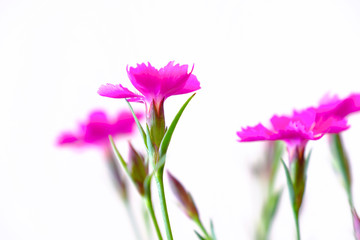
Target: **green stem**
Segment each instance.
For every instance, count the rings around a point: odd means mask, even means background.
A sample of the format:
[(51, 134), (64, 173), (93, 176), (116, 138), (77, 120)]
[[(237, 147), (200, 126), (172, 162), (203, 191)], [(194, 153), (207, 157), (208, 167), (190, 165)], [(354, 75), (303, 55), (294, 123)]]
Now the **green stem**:
[(144, 196), (145, 205), (146, 205), (151, 217), (153, 223), (157, 234), (158, 240), (163, 240), (161, 233), (156, 217), (153, 207), (152, 201), (151, 198), (151, 194), (150, 192)]
[(297, 240), (298, 240), (302, 239), (300, 237), (300, 231), (299, 220), (299, 216), (298, 212), (296, 212), (298, 213), (294, 212), (294, 216), (296, 227), (297, 236)]
[(199, 227), (205, 236), (207, 240), (212, 240), (212, 238), (208, 233), (202, 223), (200, 219), (199, 218), (195, 218), (194, 221)]
[(131, 204), (130, 206), (129, 202), (125, 202), (125, 206), (127, 211), (128, 216), (130, 220), (130, 222), (132, 226), (134, 233), (136, 237), (136, 239), (141, 240), (142, 238), (140, 234), (140, 233), (137, 223), (133, 214), (133, 212), (131, 208)]
[(157, 185), (159, 196), (159, 197), (163, 219), (165, 227), (167, 238), (169, 240), (173, 240), (172, 232), (171, 229), (170, 222), (167, 209), (165, 194), (164, 190), (163, 177), (163, 167), (156, 172), (155, 177), (155, 178)]

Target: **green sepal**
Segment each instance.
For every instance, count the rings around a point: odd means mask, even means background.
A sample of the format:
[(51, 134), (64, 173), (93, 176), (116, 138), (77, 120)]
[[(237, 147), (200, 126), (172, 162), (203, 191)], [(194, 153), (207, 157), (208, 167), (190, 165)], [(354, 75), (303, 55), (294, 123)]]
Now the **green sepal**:
[(284, 168), (286, 177), (289, 194), (293, 212), (295, 222), (296, 226), (297, 235), (297, 239), (300, 240), (300, 231), (299, 226), (298, 211), (296, 205), (296, 199), (294, 187), (291, 176), (290, 175), (289, 169), (287, 167), (283, 159), (281, 159), (282, 164)]
[(139, 131), (141, 135), (146, 148), (147, 148), (147, 145), (146, 136), (145, 132), (136, 115), (131, 105), (128, 101), (128, 100), (125, 99), (125, 100), (127, 103), (130, 109), (134, 119), (137, 125)]
[(159, 150), (159, 154), (160, 158), (166, 154), (171, 138), (177, 124), (183, 112), (190, 101), (195, 95), (197, 93), (195, 93), (190, 97), (188, 99), (183, 105), (180, 109), (167, 130), (161, 142)]
[(216, 237), (214, 229), (213, 221), (211, 219), (210, 222), (210, 226), (212, 238), (214, 240), (216, 240)]
[(282, 158), (282, 164), (284, 168), (287, 182), (288, 189), (289, 191), (290, 199), (294, 213), (296, 212), (295, 199), (295, 192), (291, 176), (288, 168)]
[(305, 168), (304, 173), (305, 171), (305, 178), (306, 176), (306, 172), (307, 174), (308, 167), (310, 160), (310, 158), (312, 154), (312, 150), (311, 148), (306, 158), (305, 159)]
[[(146, 123), (146, 135), (145, 133), (146, 139), (148, 154), (148, 156), (153, 156), (155, 152), (155, 150), (152, 143), (150, 132), (148, 125)], [(151, 164), (153, 164), (152, 162)]]
[(207, 240), (199, 234), (195, 229), (194, 231), (195, 233), (200, 240)]

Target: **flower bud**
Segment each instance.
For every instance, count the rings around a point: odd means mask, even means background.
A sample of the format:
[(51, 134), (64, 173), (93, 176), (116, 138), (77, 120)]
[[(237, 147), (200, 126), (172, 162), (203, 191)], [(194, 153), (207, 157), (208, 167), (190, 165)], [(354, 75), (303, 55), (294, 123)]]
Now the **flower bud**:
[(170, 185), (170, 186), (174, 194), (180, 203), (181, 207), (187, 215), (189, 218), (194, 220), (199, 219), (199, 216), (198, 211), (190, 193), (186, 191), (186, 190), (180, 182), (168, 171), (167, 172)]
[(360, 219), (356, 212), (354, 208), (352, 209), (353, 219), (354, 232), (355, 238), (356, 240), (360, 240)]
[(148, 165), (145, 161), (144, 156), (139, 153), (135, 150), (131, 143), (129, 141), (129, 157), (128, 168), (132, 179), (136, 185), (137, 188), (139, 192), (143, 197), (144, 193), (145, 195), (144, 182), (148, 174)]
[(152, 141), (155, 149), (159, 149), (160, 145), (161, 142), (165, 134), (165, 130), (166, 126), (165, 126), (164, 105), (164, 100), (162, 100), (158, 102), (152, 101), (149, 107), (149, 109), (147, 115), (147, 123), (149, 127)]
[(294, 148), (294, 153), (293, 158), (290, 159), (290, 173), (292, 180), (294, 189), (295, 197), (295, 208), (298, 213), (302, 204), (302, 203), (305, 190), (306, 180), (306, 170), (307, 172), (306, 165), (305, 150), (305, 146), (303, 145), (299, 145)]
[(128, 199), (128, 190), (126, 181), (122, 173), (121, 169), (117, 163), (117, 161), (113, 155), (112, 153), (108, 152), (107, 155), (107, 157), (109, 165), (110, 170), (112, 175), (113, 181), (120, 194), (121, 198), (125, 201), (129, 200)]

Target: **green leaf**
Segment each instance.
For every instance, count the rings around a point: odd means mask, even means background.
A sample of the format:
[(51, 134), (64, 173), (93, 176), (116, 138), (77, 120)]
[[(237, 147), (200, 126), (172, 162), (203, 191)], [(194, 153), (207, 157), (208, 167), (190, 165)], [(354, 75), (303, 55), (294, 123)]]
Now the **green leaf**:
[(125, 100), (127, 103), (132, 113), (134, 119), (137, 125), (139, 131), (141, 135), (144, 142), (146, 149), (147, 147), (146, 136), (145, 132), (136, 115), (131, 105), (128, 101), (128, 100), (125, 99)]
[(214, 229), (213, 221), (211, 219), (210, 222), (210, 226), (212, 238), (214, 240), (216, 240), (216, 237)]
[(353, 205), (352, 194), (351, 190), (352, 186), (352, 180), (350, 168), (350, 163), (347, 155), (344, 148), (340, 134), (334, 134), (330, 137), (332, 137), (332, 149), (334, 157), (334, 164), (335, 168), (340, 174), (346, 191), (348, 196), (348, 198), (350, 205)]
[(114, 152), (115, 152), (115, 154), (120, 163), (123, 167), (126, 173), (130, 176), (131, 176), (129, 171), (127, 167), (127, 164), (121, 155), (116, 146), (111, 135), (109, 135), (109, 139)]
[(200, 240), (207, 240), (205, 238), (201, 236), (198, 232), (194, 230), (195, 233)]
[(280, 190), (270, 195), (268, 202), (266, 206), (266, 221), (267, 221), (266, 225), (268, 229), (267, 228), (267, 232), (269, 230), (274, 218), (279, 202), (281, 194), (282, 194), (282, 190)]
[(294, 212), (296, 212), (295, 199), (295, 192), (292, 180), (290, 174), (289, 170), (286, 165), (282, 158), (281, 160), (285, 171), (285, 172), (287, 183), (288, 188), (290, 197), (290, 199), (292, 206)]
[(160, 156), (160, 158), (166, 154), (171, 138), (177, 124), (183, 112), (190, 101), (195, 95), (197, 93), (194, 93), (183, 105), (180, 109), (167, 130), (161, 142), (159, 150)]

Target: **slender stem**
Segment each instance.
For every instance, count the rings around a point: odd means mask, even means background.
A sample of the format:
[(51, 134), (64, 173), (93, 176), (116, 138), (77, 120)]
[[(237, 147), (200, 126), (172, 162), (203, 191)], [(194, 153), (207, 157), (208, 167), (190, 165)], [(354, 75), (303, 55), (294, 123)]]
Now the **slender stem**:
[(299, 220), (299, 216), (298, 212), (294, 212), (294, 215), (296, 227), (297, 236), (297, 240), (298, 240), (302, 239), (300, 237), (300, 231)]
[(130, 204), (129, 202), (125, 202), (125, 207), (127, 211), (128, 216), (130, 220), (130, 222), (132, 226), (134, 233), (136, 237), (136, 239), (141, 240), (142, 238), (140, 234), (140, 232), (136, 221)]
[(157, 185), (159, 196), (160, 202), (163, 218), (164, 223), (166, 231), (167, 239), (169, 240), (173, 240), (172, 232), (171, 229), (170, 222), (167, 209), (165, 194), (164, 190), (163, 177), (163, 168), (162, 168), (158, 170), (159, 171), (155, 174), (155, 178)]
[(194, 221), (199, 227), (205, 236), (207, 240), (212, 240), (212, 238), (208, 233), (202, 223), (200, 219), (199, 218), (195, 218)]
[(153, 223), (157, 234), (157, 236), (159, 240), (163, 240), (161, 233), (156, 217), (153, 207), (152, 201), (151, 198), (151, 194), (149, 193), (150, 194), (146, 194), (143, 199), (145, 199), (144, 200), (149, 212)]

